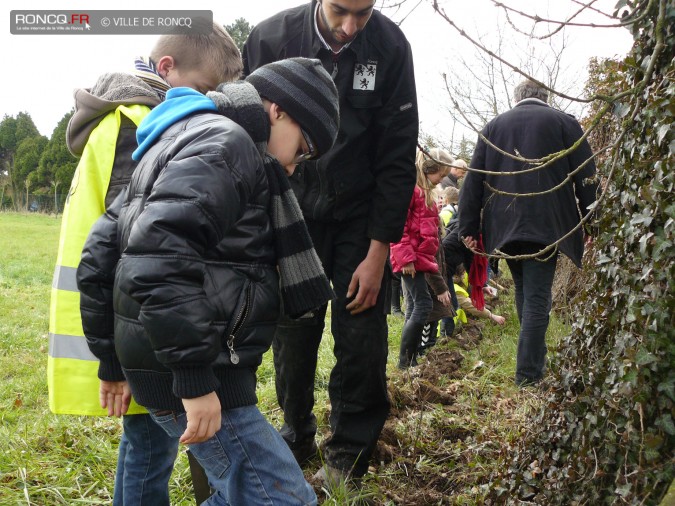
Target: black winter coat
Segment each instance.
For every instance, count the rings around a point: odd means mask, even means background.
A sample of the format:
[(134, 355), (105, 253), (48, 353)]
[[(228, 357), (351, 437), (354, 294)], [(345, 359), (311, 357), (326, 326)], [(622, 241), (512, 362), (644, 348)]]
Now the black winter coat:
[[(99, 378), (109, 380), (127, 379), (137, 402), (149, 408), (183, 411), (181, 398), (194, 398), (216, 391), (224, 410), (255, 403), (256, 368), (271, 344), (279, 312), (278, 277), (268, 210), (270, 198), (262, 160), (252, 140), (240, 126), (215, 112), (190, 116), (169, 127), (141, 159), (127, 190), (115, 202), (112, 209), (96, 223), (86, 244), (78, 274), (83, 322), (90, 348), (101, 361)], [(113, 294), (111, 274), (115, 269), (120, 250), (124, 252), (116, 269)], [(114, 298), (114, 332), (109, 307), (111, 294)]]
[[(547, 246), (570, 232), (588, 212), (588, 208), (596, 199), (597, 184), (588, 180), (595, 175), (595, 166), (589, 144), (584, 140), (571, 154), (542, 169), (513, 176), (487, 175), (471, 171), (467, 175), (461, 190), (459, 204), (460, 237), (477, 237), (482, 229), (484, 246), (488, 253), (512, 243), (533, 243)], [(536, 159), (567, 149), (576, 143), (583, 135), (582, 129), (574, 117), (552, 108), (537, 99), (527, 99), (520, 102), (512, 109), (496, 117), (483, 129), (482, 134), (493, 144), (508, 153), (531, 159)], [(479, 137), (471, 162), (471, 168), (500, 172), (518, 172), (530, 168), (529, 164), (515, 160), (496, 151)], [(560, 244), (559, 249), (580, 267), (583, 250), (583, 230), (577, 230)], [(569, 177), (569, 182), (552, 192), (542, 195), (527, 197), (519, 197), (497, 194), (490, 190), (487, 185), (500, 191), (519, 194), (540, 192), (552, 189)], [(483, 217), (481, 228), (481, 209)]]
[(456, 274), (456, 270), (459, 265), (463, 265), (466, 272), (470, 271), (471, 265), (473, 258), (473, 253), (463, 243), (460, 238), (459, 233), (458, 218), (452, 218), (445, 230), (445, 235), (442, 239), (442, 247), (444, 254), (445, 265), (448, 277), (451, 278)]
[(258, 24), (248, 37), (242, 54), (245, 75), (265, 64), (285, 58), (301, 56), (320, 59), (329, 73), (337, 70), (334, 80), (339, 93), (340, 109), (340, 126), (337, 139), (332, 149), (317, 161), (303, 162), (296, 170), (291, 182), (306, 219), (326, 222), (368, 218), (368, 237), (387, 243), (398, 242), (401, 238), (416, 178), (414, 161), (418, 134), (418, 110), (411, 48), (401, 30), (378, 11), (374, 11), (366, 26), (353, 42), (336, 57), (321, 42), (314, 28), (314, 13), (317, 4), (315, 0), (304, 5), (286, 10)]

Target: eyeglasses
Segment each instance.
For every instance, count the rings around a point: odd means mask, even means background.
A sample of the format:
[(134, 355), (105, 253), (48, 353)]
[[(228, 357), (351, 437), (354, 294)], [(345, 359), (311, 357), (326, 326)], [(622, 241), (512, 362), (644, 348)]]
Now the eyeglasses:
[(304, 130), (305, 129), (300, 129), (303, 137), (308, 147), (308, 151), (297, 155), (293, 162), (295, 164), (297, 164), (304, 161), (309, 160), (316, 157), (317, 153), (316, 149), (309, 136)]

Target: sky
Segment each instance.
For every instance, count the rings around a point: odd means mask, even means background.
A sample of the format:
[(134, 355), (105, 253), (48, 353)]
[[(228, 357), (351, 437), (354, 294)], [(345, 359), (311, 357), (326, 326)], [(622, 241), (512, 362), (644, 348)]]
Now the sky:
[[(0, 38), (4, 72), (0, 85), (0, 118), (24, 111), (30, 114), (41, 134), (50, 137), (57, 123), (73, 105), (73, 90), (90, 87), (100, 74), (111, 71), (130, 71), (136, 56), (148, 54), (157, 35), (14, 35), (10, 33), (10, 11), (15, 10), (92, 10), (92, 1), (70, 0), (56, 4), (51, 0), (32, 0), (28, 6), (23, 2), (8, 0)], [(412, 46), (417, 86), (421, 130), (438, 138), (448, 137), (453, 126), (453, 117), (441, 74), (457, 75), (457, 55), (471, 55), (474, 48), (431, 8), (431, 0), (408, 0), (400, 10), (383, 9), (385, 14), (397, 21), (403, 20), (401, 27)], [(564, 51), (566, 73), (582, 87), (587, 60), (593, 56), (603, 57), (622, 56), (630, 49), (632, 39), (628, 31), (622, 28), (580, 28), (567, 28), (568, 48)], [(241, 17), (254, 24), (285, 8), (303, 4), (303, 0), (222, 0), (215, 2), (200, 0), (181, 2), (144, 0), (143, 10), (177, 10), (188, 4), (190, 9), (213, 10), (214, 20), (226, 25)], [(503, 12), (490, 0), (439, 0), (439, 4), (457, 25), (473, 36), (480, 35), (490, 38), (500, 24), (506, 26)], [(570, 0), (500, 0), (509, 6), (548, 18), (561, 19), (579, 9), (579, 4)], [(95, 9), (133, 10), (140, 6), (138, 2), (128, 0), (104, 1), (95, 3)], [(513, 13), (510, 19), (520, 28), (529, 32), (531, 22)], [(605, 12), (611, 12), (616, 0), (597, 0), (594, 6)], [(603, 24), (612, 23), (590, 12), (584, 19)], [(510, 43), (515, 49), (524, 43), (515, 38)], [(383, 0), (377, 0), (377, 7), (381, 6)]]

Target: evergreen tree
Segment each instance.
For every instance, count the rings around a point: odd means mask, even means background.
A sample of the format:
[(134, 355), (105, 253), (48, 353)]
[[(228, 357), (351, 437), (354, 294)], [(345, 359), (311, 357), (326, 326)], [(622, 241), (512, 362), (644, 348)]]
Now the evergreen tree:
[(50, 139), (43, 152), (39, 162), (39, 180), (42, 185), (50, 186), (65, 189), (69, 188), (77, 163), (77, 158), (72, 155), (68, 149), (66, 142), (66, 132), (69, 120), (72, 116), (74, 111), (70, 111), (61, 119), (54, 130)]
[[(15, 167), (15, 158), (18, 148), (24, 140), (34, 137), (41, 137), (31, 117), (27, 112), (20, 112), (16, 118), (6, 115), (0, 123), (0, 168), (6, 175), (9, 181), (9, 185), (12, 191), (13, 198), (22, 194), (22, 190), (25, 182), (25, 176), (22, 178), (18, 177)], [(15, 201), (15, 209), (17, 205)]]
[(230, 34), (240, 51), (243, 51), (243, 47), (245, 42), (248, 37), (254, 26), (249, 24), (244, 18), (237, 18), (235, 22), (229, 25), (224, 26), (225, 30)]

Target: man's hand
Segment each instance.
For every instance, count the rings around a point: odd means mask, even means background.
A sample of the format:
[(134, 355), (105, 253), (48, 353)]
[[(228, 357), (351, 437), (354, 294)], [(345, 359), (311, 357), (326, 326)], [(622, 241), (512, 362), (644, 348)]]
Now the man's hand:
[(356, 315), (372, 307), (376, 304), (377, 298), (380, 290), (384, 268), (389, 251), (389, 244), (378, 241), (371, 240), (370, 248), (366, 257), (357, 267), (352, 276), (346, 295), (347, 299), (352, 297), (356, 292), (354, 299), (346, 305), (346, 309), (349, 310), (351, 315)]
[(119, 417), (126, 414), (131, 400), (131, 393), (127, 381), (106, 381), (100, 380), (99, 397), (101, 408), (107, 408), (108, 416), (114, 416)]
[(476, 249), (478, 242), (476, 239), (470, 236), (467, 236), (462, 238), (462, 240), (465, 246), (470, 250), (476, 253)]
[(181, 399), (187, 415), (187, 426), (179, 441), (184, 444), (191, 444), (203, 442), (211, 438), (221, 427), (221, 404), (215, 392), (212, 392), (204, 396), (191, 399)]
[(447, 291), (437, 296), (437, 299), (446, 307), (450, 305), (451, 303), (451, 298), (450, 293), (451, 292)]

